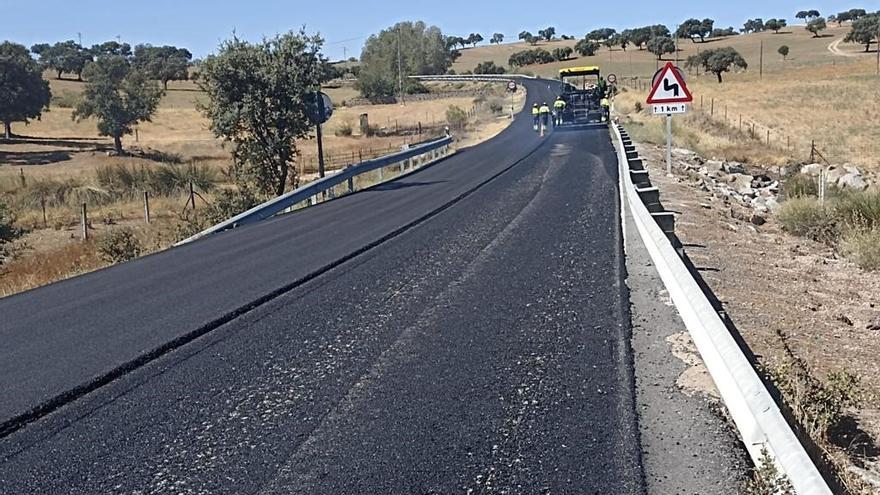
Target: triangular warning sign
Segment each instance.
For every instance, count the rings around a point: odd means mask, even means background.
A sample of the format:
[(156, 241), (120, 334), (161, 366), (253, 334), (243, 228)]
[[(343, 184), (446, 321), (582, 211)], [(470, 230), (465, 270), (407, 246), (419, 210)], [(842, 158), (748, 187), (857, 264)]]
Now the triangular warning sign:
[(672, 62), (668, 62), (655, 79), (654, 84), (647, 100), (647, 104), (687, 103), (692, 102), (693, 98), (684, 81), (680, 74), (680, 70), (674, 66)]

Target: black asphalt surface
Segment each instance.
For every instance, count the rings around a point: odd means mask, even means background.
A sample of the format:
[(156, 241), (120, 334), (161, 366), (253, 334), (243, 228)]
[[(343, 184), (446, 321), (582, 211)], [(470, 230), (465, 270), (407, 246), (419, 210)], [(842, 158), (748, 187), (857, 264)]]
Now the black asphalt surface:
[[(558, 131), (543, 140), (533, 134), (526, 114), (495, 139), (393, 183), (120, 266), (1, 300), (0, 409), (8, 430), (0, 442), (0, 493), (644, 493), (636, 415), (616, 183), (616, 159), (606, 130)], [(530, 98), (550, 99), (545, 81), (530, 83)], [(33, 422), (9, 421), (31, 410)], [(39, 404), (60, 406), (50, 413)]]

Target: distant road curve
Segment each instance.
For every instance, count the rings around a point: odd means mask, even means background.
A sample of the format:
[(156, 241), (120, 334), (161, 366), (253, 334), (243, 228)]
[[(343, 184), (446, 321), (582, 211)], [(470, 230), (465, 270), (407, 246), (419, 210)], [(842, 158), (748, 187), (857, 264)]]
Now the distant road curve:
[(850, 58), (858, 57), (859, 54), (850, 53), (840, 50), (839, 46), (842, 41), (843, 43), (843, 37), (830, 43), (827, 48), (833, 55), (845, 57)]

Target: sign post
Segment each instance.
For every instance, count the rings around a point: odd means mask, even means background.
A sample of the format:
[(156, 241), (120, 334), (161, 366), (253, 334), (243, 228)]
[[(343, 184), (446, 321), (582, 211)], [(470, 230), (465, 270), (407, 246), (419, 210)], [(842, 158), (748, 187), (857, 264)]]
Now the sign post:
[(672, 175), (672, 161), (671, 157), (672, 141), (672, 120), (673, 114), (687, 113), (687, 104), (694, 100), (686, 85), (683, 72), (671, 62), (668, 63), (654, 75), (652, 88), (647, 99), (647, 104), (651, 105), (654, 115), (666, 114), (667, 140), (667, 175)]
[(332, 102), (327, 94), (316, 90), (314, 93), (310, 93), (306, 100), (306, 113), (311, 122), (316, 125), (316, 135), (318, 152), (319, 170), (319, 175), (322, 179), (325, 175), (325, 168), (323, 152), (322, 132), (321, 125), (329, 120), (333, 112)]
[(507, 90), (510, 95), (510, 118), (513, 119), (514, 115), (514, 104), (513, 97), (516, 92), (518, 88), (516, 81), (510, 80), (507, 85)]

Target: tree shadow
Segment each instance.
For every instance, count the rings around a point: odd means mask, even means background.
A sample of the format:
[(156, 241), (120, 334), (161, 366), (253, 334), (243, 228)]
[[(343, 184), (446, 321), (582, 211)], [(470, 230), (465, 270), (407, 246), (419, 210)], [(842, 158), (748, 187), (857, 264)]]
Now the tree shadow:
[(844, 416), (837, 425), (833, 426), (829, 431), (829, 439), (835, 445), (857, 456), (867, 458), (875, 458), (880, 457), (880, 447), (874, 441), (871, 436), (860, 427), (857, 420), (850, 416)]
[(814, 36), (810, 39), (825, 38), (832, 38), (836, 36), (832, 34), (821, 34), (817, 36)]
[(413, 187), (418, 187), (427, 186), (435, 184), (447, 182), (445, 181), (429, 181), (427, 182), (390, 182), (378, 185), (373, 187), (372, 189), (378, 191), (383, 191), (403, 189)]
[(43, 146), (65, 147), (69, 148), (99, 150), (104, 148), (108, 145), (105, 140), (100, 138), (81, 138), (69, 137), (51, 138), (24, 136), (15, 136), (10, 140), (0, 139), (0, 144), (27, 144)]
[(19, 166), (46, 165), (48, 164), (70, 160), (71, 156), (68, 152), (60, 151), (42, 151), (20, 152), (12, 152), (0, 151), (0, 165), (4, 164), (8, 165)]

